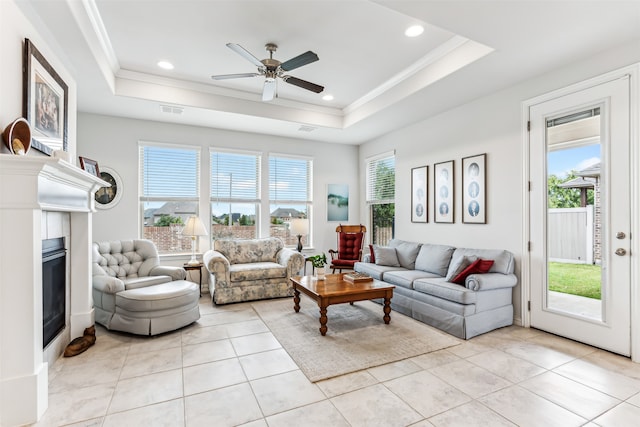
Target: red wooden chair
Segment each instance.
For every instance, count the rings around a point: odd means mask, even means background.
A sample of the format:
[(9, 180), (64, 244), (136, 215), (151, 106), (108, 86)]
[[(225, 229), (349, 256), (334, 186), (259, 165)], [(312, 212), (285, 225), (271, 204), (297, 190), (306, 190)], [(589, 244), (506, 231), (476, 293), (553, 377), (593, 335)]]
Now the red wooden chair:
[(334, 274), (336, 269), (341, 273), (343, 269), (352, 271), (355, 263), (361, 261), (365, 234), (366, 234), (366, 227), (363, 225), (340, 225), (336, 228), (337, 236), (337, 242), (338, 250), (331, 249), (328, 251), (331, 257), (331, 263), (330, 267)]

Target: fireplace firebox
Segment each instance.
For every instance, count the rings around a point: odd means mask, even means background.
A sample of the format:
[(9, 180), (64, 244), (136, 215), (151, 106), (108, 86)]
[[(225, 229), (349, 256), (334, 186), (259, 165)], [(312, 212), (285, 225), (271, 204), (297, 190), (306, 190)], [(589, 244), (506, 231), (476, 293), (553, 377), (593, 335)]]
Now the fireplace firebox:
[(65, 328), (66, 310), (66, 255), (64, 237), (42, 240), (42, 285), (43, 319), (43, 349)]

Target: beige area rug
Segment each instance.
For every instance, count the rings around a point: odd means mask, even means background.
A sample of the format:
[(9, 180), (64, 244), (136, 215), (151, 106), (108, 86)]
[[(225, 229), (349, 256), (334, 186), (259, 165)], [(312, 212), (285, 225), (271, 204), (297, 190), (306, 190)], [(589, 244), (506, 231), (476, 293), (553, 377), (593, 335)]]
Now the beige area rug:
[(328, 332), (323, 338), (319, 331), (319, 309), (315, 303), (302, 296), (300, 313), (294, 313), (292, 298), (257, 302), (252, 306), (284, 348), (297, 364), (310, 381), (315, 382), (325, 379), (447, 348), (459, 344), (461, 340), (408, 317), (392, 311), (390, 325), (385, 325), (383, 319), (383, 306), (369, 301), (357, 302), (353, 305), (343, 304), (328, 306)]

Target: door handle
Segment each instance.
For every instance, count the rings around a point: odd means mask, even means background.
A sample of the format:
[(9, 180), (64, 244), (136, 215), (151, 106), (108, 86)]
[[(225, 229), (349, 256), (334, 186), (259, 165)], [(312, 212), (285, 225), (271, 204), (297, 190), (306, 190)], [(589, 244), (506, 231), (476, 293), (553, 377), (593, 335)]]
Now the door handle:
[(617, 232), (616, 237), (618, 239), (624, 239), (626, 236), (627, 235), (623, 232)]
[(617, 250), (616, 248), (615, 254), (619, 256), (623, 256), (626, 255), (627, 251), (623, 248), (618, 248)]

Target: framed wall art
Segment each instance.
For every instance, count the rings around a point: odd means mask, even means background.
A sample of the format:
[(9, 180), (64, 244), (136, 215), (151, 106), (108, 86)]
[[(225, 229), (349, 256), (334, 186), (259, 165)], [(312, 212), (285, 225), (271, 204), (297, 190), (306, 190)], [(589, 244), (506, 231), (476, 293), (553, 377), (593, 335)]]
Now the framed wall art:
[(419, 223), (428, 223), (427, 195), (428, 181), (428, 166), (424, 166), (420, 167), (412, 168), (411, 173), (411, 221)]
[(109, 187), (103, 187), (97, 190), (95, 194), (96, 207), (100, 209), (109, 209), (113, 207), (118, 203), (122, 196), (123, 187), (122, 180), (115, 170), (108, 167), (102, 167), (100, 170), (100, 178), (112, 185)]
[(438, 163), (434, 165), (434, 222), (439, 223), (454, 223), (454, 160), (450, 161)]
[(474, 156), (468, 157), (462, 159), (462, 191), (463, 195), (462, 199), (463, 219), (463, 223), (471, 223), (486, 224), (486, 153)]
[(23, 67), (23, 112), (24, 116), (31, 126), (32, 132), (32, 147), (48, 155), (52, 155), (53, 151), (58, 150), (67, 151), (68, 125), (68, 86), (28, 38), (24, 42)]
[(327, 189), (327, 221), (348, 221), (349, 201), (349, 188), (347, 184), (328, 184)]

